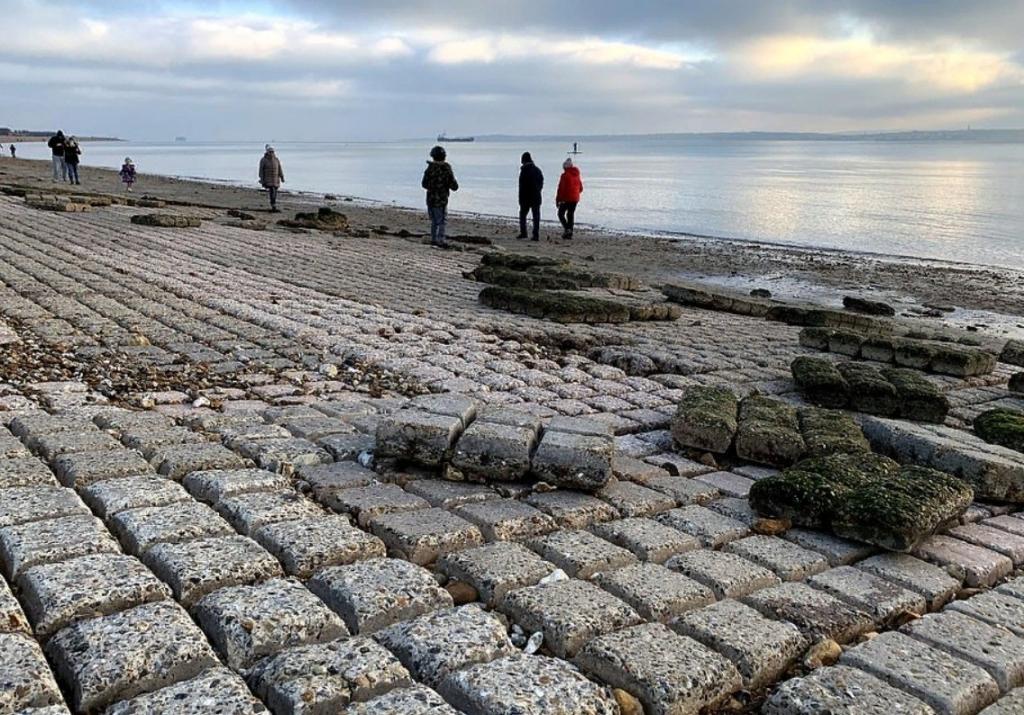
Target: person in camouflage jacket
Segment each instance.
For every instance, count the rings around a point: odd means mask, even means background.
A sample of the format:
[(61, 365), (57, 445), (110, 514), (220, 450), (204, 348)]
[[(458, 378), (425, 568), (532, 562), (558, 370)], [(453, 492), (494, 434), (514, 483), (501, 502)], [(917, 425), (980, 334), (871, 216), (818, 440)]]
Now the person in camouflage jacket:
[(446, 153), (443, 147), (435, 146), (430, 153), (431, 158), (425, 171), (421, 182), (422, 188), (426, 190), (426, 200), (428, 212), (431, 220), (431, 241), (434, 246), (447, 247), (445, 236), (448, 200), (451, 191), (458, 191), (459, 186), (451, 166), (446, 161)]

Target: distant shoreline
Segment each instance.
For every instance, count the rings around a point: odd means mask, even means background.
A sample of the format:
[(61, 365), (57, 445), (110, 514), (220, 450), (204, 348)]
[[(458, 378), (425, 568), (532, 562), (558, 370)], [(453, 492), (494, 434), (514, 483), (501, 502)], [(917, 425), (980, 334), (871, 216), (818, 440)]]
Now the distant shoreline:
[[(0, 135), (0, 143), (5, 144), (32, 143), (47, 142), (50, 136), (42, 136), (32, 135), (28, 136), (22, 135)], [(89, 136), (75, 137), (80, 142), (124, 142), (128, 140), (112, 137), (95, 137)]]

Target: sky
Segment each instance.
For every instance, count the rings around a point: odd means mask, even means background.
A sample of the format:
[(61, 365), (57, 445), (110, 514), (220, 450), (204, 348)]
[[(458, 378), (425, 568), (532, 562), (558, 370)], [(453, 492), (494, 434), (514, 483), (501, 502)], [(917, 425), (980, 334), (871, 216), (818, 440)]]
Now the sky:
[(128, 1), (0, 0), (0, 125), (153, 141), (184, 135), (195, 140), (367, 140), (427, 137), (437, 133), (573, 134), (741, 131), (860, 131), (965, 128), (1024, 128), (1024, 0), (512, 0), (230, 1), (136, 0)]

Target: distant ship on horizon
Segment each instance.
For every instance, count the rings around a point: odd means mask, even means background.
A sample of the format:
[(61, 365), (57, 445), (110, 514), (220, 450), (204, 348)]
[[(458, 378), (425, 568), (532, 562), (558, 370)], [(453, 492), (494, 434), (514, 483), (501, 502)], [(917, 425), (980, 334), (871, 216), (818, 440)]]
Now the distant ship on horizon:
[(186, 142), (187, 138), (184, 136), (176, 136), (175, 138), (175, 142)]
[(437, 142), (446, 142), (450, 143), (457, 142), (474, 142), (476, 138), (472, 136), (452, 137), (447, 136), (446, 132), (443, 132), (437, 136)]

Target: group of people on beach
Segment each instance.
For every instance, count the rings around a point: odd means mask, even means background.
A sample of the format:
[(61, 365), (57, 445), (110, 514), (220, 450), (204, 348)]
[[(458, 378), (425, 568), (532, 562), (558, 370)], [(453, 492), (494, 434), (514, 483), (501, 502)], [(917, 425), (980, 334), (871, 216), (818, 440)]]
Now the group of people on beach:
[[(81, 185), (79, 170), (80, 158), (82, 154), (82, 149), (76, 137), (72, 136), (65, 136), (62, 130), (58, 130), (47, 142), (47, 146), (51, 149), (52, 171), (52, 180), (65, 182), (77, 185)], [(123, 185), (128, 192), (132, 192), (136, 177), (135, 167), (130, 157), (126, 157), (119, 173)], [(13, 143), (10, 148), (12, 157), (16, 156)]]
[[(433, 147), (420, 185), (426, 192), (426, 203), (431, 225), (431, 244), (438, 247), (446, 247), (447, 210), (450, 194), (460, 189), (452, 167), (447, 161), (447, 151), (440, 145)], [(532, 215), (532, 241), (539, 241), (544, 178), (541, 169), (534, 163), (530, 152), (524, 152), (521, 157), (518, 192), (519, 206), (519, 239), (527, 239), (527, 217)], [(560, 178), (555, 197), (558, 219), (563, 229), (562, 239), (573, 239), (576, 209), (583, 191), (583, 183), (579, 169), (569, 157), (563, 163), (563, 172)], [(283, 168), (274, 148), (268, 144), (258, 166), (259, 183), (267, 190), (272, 212), (279, 212), (277, 205), (278, 192), (284, 180)]]
[[(426, 192), (426, 202), (431, 224), (431, 244), (442, 248), (447, 246), (446, 236), (447, 210), (450, 193), (460, 188), (451, 165), (447, 161), (447, 151), (439, 145), (430, 150), (430, 158), (421, 183)], [(521, 157), (518, 192), (519, 206), (519, 239), (527, 239), (527, 218), (532, 216), (532, 241), (540, 241), (540, 222), (544, 179), (542, 170), (534, 163), (530, 152), (524, 152)], [(580, 171), (570, 156), (563, 163), (563, 170), (556, 193), (557, 216), (563, 229), (562, 239), (573, 239), (575, 212), (583, 191), (583, 185)]]

